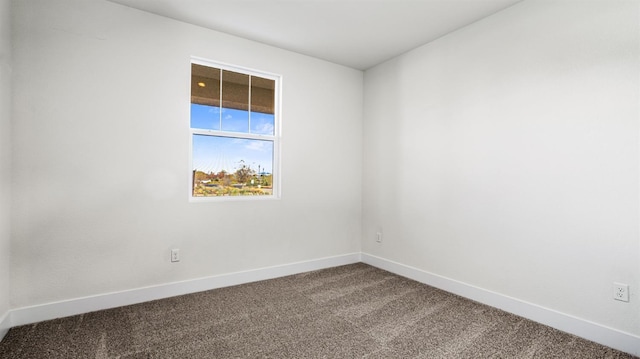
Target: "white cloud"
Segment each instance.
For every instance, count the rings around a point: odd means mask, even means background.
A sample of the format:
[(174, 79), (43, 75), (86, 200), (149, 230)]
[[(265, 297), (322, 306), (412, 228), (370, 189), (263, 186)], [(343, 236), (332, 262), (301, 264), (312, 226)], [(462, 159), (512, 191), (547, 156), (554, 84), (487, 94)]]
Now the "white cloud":
[(252, 141), (248, 141), (247, 145), (245, 147), (246, 149), (256, 151), (265, 151), (267, 148), (267, 142), (263, 141), (258, 141), (254, 140)]
[(263, 123), (256, 127), (257, 133), (264, 134), (273, 134), (274, 130), (274, 125), (270, 123)]

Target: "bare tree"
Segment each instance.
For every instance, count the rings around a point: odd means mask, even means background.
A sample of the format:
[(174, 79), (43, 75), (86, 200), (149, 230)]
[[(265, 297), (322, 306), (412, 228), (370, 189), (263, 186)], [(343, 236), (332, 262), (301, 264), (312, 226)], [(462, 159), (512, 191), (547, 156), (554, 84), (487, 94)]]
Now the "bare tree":
[(244, 160), (240, 160), (240, 168), (235, 172), (235, 176), (238, 183), (245, 184), (255, 175), (255, 171), (249, 166), (247, 166), (244, 162)]

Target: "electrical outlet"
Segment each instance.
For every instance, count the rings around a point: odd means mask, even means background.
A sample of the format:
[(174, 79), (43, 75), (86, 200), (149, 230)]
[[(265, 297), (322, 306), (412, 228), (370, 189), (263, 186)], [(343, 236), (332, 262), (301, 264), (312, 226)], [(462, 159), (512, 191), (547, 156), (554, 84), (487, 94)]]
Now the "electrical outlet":
[(381, 243), (382, 241), (382, 234), (381, 232), (377, 232), (376, 235), (376, 242)]
[(180, 260), (180, 254), (179, 249), (172, 249), (171, 252), (171, 262), (179, 262)]
[(613, 295), (613, 299), (625, 302), (629, 302), (629, 287), (627, 284), (619, 283), (614, 283)]

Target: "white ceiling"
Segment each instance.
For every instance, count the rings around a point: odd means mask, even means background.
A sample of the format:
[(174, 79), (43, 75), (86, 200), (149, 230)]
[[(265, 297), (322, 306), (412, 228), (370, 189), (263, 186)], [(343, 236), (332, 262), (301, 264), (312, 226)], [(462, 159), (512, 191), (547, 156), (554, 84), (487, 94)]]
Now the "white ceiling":
[(282, 48), (358, 69), (364, 70), (499, 11), (522, 0), (109, 0), (114, 2), (156, 14)]

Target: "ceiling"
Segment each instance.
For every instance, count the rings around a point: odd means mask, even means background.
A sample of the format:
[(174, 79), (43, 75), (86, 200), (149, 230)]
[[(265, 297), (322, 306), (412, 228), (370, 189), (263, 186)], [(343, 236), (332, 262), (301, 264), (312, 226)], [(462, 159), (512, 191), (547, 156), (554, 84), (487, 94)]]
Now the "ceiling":
[(130, 7), (252, 40), (362, 70), (371, 67), (497, 12), (522, 0), (109, 0)]

